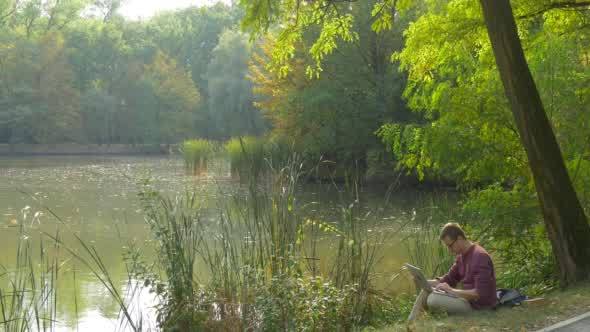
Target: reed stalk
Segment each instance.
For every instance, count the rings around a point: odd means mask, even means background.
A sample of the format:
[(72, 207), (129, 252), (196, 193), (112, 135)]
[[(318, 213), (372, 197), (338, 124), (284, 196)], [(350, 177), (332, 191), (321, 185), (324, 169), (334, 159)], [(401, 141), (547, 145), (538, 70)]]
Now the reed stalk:
[(187, 140), (182, 143), (180, 150), (183, 156), (187, 172), (193, 175), (200, 175), (207, 171), (207, 162), (213, 153), (215, 145), (210, 141), (202, 139), (195, 139), (191, 140)]

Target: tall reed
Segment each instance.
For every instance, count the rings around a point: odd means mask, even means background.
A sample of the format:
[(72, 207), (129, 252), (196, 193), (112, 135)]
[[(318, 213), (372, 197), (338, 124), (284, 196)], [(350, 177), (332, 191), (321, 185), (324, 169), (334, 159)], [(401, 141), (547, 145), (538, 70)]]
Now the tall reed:
[[(264, 172), (269, 181), (256, 182), (250, 177), (244, 193), (234, 195), (232, 200), (221, 206), (219, 233), (204, 243), (204, 259), (214, 278), (213, 287), (219, 296), (217, 302), (221, 310), (220, 318), (239, 318), (242, 326), (257, 326), (261, 328), (297, 329), (305, 326), (323, 329), (348, 328), (356, 324), (362, 324), (370, 319), (371, 309), (376, 293), (372, 287), (373, 270), (378, 261), (378, 248), (383, 239), (377, 236), (371, 238), (367, 229), (367, 216), (360, 214), (358, 194), (353, 204), (343, 204), (342, 213), (336, 220), (311, 220), (306, 215), (306, 207), (299, 202), (297, 191), (299, 180), (306, 175), (303, 170), (303, 162), (299, 156), (293, 155), (287, 163), (275, 168), (268, 164)], [(318, 308), (317, 321), (304, 323), (300, 320), (309, 318), (298, 305), (305, 303), (321, 303), (324, 299), (333, 305), (329, 314)], [(338, 236), (337, 248), (333, 258), (314, 249), (321, 235)], [(317, 270), (316, 261), (331, 261), (332, 267), (325, 271)], [(296, 283), (304, 290), (291, 291)], [(336, 319), (340, 314), (348, 319)], [(323, 287), (317, 287), (320, 280)]]
[(265, 152), (265, 140), (261, 137), (247, 136), (243, 137), (233, 138), (226, 142), (224, 146), (226, 152), (230, 160), (232, 176), (235, 177), (239, 177), (241, 181), (248, 182), (250, 178), (258, 179), (265, 167), (266, 150)]
[[(158, 241), (159, 263), (168, 278), (164, 286), (161, 328), (196, 326), (212, 330), (301, 330), (348, 330), (369, 322), (387, 298), (373, 288), (374, 269), (382, 252), (379, 248), (385, 239), (381, 234), (371, 235), (367, 228), (378, 227), (373, 221), (380, 218), (362, 212), (358, 186), (352, 186), (353, 193), (341, 198), (342, 212), (334, 220), (329, 217), (309, 218), (308, 205), (302, 205), (297, 191), (300, 180), (306, 176), (302, 158), (294, 153), (285, 163), (264, 161), (259, 167), (260, 174), (265, 174), (264, 180), (252, 175), (229, 199), (219, 203), (216, 216), (204, 218), (195, 193), (172, 199), (164, 197), (150, 189), (144, 190), (140, 195), (152, 233)], [(193, 267), (197, 258), (202, 260), (212, 278), (204, 288), (195, 284)], [(321, 237), (337, 237), (335, 251), (328, 254), (315, 249)], [(248, 143), (235, 139), (244, 153)], [(318, 269), (316, 262), (321, 262), (327, 269)]]
[[(66, 263), (73, 259), (82, 263), (91, 273), (107, 290), (112, 298), (117, 304), (120, 309), (118, 326), (123, 330), (141, 331), (143, 329), (141, 314), (135, 315), (130, 309), (129, 303), (132, 298), (133, 289), (128, 290), (128, 294), (122, 294), (119, 290), (120, 285), (113, 280), (95, 247), (82, 239), (72, 232), (81, 250), (72, 249), (64, 243), (62, 234), (68, 231), (67, 226), (62, 219), (49, 208), (42, 205), (45, 210), (57, 220), (55, 234), (40, 232), (39, 257), (36, 257), (31, 245), (31, 226), (34, 222), (38, 222), (41, 212), (31, 213), (31, 208), (27, 206), (21, 212), (21, 219), (18, 223), (18, 239), (15, 266), (8, 266), (0, 265), (0, 282), (6, 282), (7, 286), (0, 288), (0, 312), (1, 316), (0, 327), (5, 331), (53, 331), (59, 324), (57, 308), (60, 296), (58, 286), (58, 281), (66, 272)], [(77, 297), (74, 301), (77, 312)], [(76, 279), (74, 274), (73, 279), (75, 288)], [(76, 311), (76, 324), (78, 315)]]
[(187, 140), (183, 142), (180, 148), (184, 158), (185, 166), (188, 172), (194, 175), (199, 175), (207, 170), (207, 161), (211, 156), (214, 151), (214, 144), (208, 140), (202, 139), (195, 139), (191, 140)]
[[(49, 255), (48, 250), (42, 241), (39, 248), (39, 268), (33, 259), (34, 252), (31, 246), (30, 235), (26, 231), (24, 222), (21, 222), (17, 234), (18, 238), (15, 267), (0, 266), (0, 278), (8, 285), (0, 289), (0, 311), (2, 320), (0, 326), (5, 331), (43, 331), (52, 330), (57, 320), (57, 283), (60, 267), (58, 255)], [(53, 246), (56, 252), (59, 247), (58, 243), (54, 242)]]
[[(251, 307), (255, 301), (257, 290), (275, 277), (286, 273), (296, 266), (292, 261), (300, 258), (301, 244), (298, 240), (301, 235), (303, 219), (298, 217), (294, 191), (300, 175), (299, 163), (292, 161), (289, 165), (273, 170), (266, 169), (263, 173), (269, 175), (271, 180), (260, 183), (256, 182), (254, 177), (248, 179), (248, 184), (245, 188), (246, 193), (233, 194), (232, 199), (220, 205), (219, 228), (215, 230), (217, 234), (211, 236), (212, 241), (204, 242), (203, 259), (212, 274), (216, 276), (211, 285), (218, 295), (218, 302), (221, 317), (232, 320), (237, 316), (242, 322), (250, 320), (253, 312)], [(264, 167), (270, 167), (269, 163)]]
[(439, 239), (440, 230), (442, 225), (456, 218), (454, 206), (445, 198), (436, 200), (430, 199), (423, 200), (422, 208), (418, 211), (414, 210), (411, 213), (412, 217), (412, 226), (408, 235), (405, 240), (406, 247), (410, 261), (414, 265), (420, 267), (428, 278), (443, 275), (453, 263), (454, 257), (446, 247), (442, 245)]
[(198, 288), (194, 280), (194, 269), (197, 253), (203, 242), (203, 236), (201, 214), (199, 197), (194, 193), (168, 198), (161, 195), (154, 191), (147, 184), (139, 195), (145, 214), (145, 219), (151, 230), (152, 234), (157, 241), (158, 264), (166, 274), (166, 283), (159, 284), (166, 288), (157, 291), (161, 301), (159, 308), (158, 319), (160, 326), (165, 329), (175, 328), (185, 332), (199, 325), (203, 320), (201, 304), (197, 295)]

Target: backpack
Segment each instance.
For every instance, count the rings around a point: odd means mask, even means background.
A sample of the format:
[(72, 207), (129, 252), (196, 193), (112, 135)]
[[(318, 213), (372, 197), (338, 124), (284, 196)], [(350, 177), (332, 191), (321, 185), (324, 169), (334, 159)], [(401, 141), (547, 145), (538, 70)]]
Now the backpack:
[(498, 306), (507, 306), (511, 307), (520, 305), (524, 301), (528, 299), (528, 297), (522, 293), (517, 289), (497, 289), (496, 293), (498, 302)]

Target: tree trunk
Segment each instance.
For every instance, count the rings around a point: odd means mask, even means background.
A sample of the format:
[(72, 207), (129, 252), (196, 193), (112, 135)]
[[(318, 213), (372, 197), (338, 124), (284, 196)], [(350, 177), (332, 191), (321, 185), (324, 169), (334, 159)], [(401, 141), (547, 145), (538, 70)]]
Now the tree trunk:
[(537, 89), (530, 72), (523, 52), (509, 0), (480, 0), (486, 25), (503, 85), (512, 110), (522, 143), (526, 151), (533, 176), (548, 235), (559, 267), (560, 279), (563, 286), (588, 278), (590, 274), (590, 228), (566, 170), (559, 146), (545, 112)]

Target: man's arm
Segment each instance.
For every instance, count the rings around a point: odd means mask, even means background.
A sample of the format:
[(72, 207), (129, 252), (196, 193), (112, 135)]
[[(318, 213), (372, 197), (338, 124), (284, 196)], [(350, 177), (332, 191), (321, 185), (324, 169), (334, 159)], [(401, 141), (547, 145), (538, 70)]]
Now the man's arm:
[(470, 301), (478, 300), (479, 299), (479, 295), (476, 289), (465, 290), (457, 289), (451, 287), (446, 283), (441, 283), (436, 286), (436, 289), (444, 291), (448, 293), (452, 294)]
[(461, 280), (461, 276), (459, 272), (459, 258), (456, 258), (455, 262), (454, 263), (446, 274), (442, 277), (436, 279), (441, 283), (446, 283), (453, 287), (455, 287), (460, 280)]

